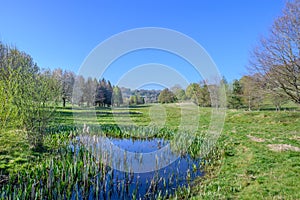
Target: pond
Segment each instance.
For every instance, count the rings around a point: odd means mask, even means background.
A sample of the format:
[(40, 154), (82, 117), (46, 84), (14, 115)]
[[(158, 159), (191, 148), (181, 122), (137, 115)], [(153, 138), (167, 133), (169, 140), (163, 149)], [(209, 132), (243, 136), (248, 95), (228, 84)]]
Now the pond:
[[(128, 139), (112, 138), (100, 136), (90, 136), (86, 135), (76, 137), (76, 142), (71, 142), (69, 146), (74, 153), (83, 146), (91, 153), (98, 162), (105, 163), (106, 167), (105, 175), (101, 174), (96, 175), (91, 181), (95, 183), (90, 189), (89, 199), (155, 199), (160, 196), (167, 197), (175, 192), (178, 187), (186, 187), (197, 177), (204, 175), (201, 165), (201, 159), (193, 159), (190, 155), (177, 153), (171, 148), (170, 141), (156, 138), (148, 139)], [(81, 198), (81, 193), (72, 193), (72, 199)]]

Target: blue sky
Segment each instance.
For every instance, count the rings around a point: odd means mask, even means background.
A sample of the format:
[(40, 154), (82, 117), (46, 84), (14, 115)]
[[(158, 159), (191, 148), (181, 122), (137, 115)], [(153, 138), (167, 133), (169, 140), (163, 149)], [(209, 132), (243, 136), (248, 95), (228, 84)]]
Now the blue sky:
[[(249, 57), (249, 51), (255, 46), (262, 35), (266, 35), (275, 18), (280, 15), (286, 0), (230, 0), (222, 1), (210, 0), (188, 1), (162, 0), (107, 1), (35, 1), (31, 0), (23, 1), (1, 1), (0, 12), (0, 40), (7, 44), (14, 45), (31, 55), (41, 68), (55, 68), (59, 67), (77, 72), (80, 66), (93, 48), (106, 39), (117, 33), (130, 29), (145, 27), (160, 27), (173, 29), (187, 35), (195, 40), (206, 49), (218, 67), (221, 73), (230, 81), (247, 73), (246, 68)], [(157, 52), (144, 51), (120, 61), (120, 66), (115, 66), (105, 74), (115, 84), (120, 76), (133, 65), (152, 62), (164, 63), (171, 56), (164, 54), (157, 54)], [(191, 70), (185, 75), (192, 81), (197, 81), (198, 77), (194, 76)], [(118, 69), (121, 65), (126, 66), (123, 71)], [(173, 63), (177, 62), (178, 58), (174, 58)], [(134, 64), (130, 61), (137, 60)]]

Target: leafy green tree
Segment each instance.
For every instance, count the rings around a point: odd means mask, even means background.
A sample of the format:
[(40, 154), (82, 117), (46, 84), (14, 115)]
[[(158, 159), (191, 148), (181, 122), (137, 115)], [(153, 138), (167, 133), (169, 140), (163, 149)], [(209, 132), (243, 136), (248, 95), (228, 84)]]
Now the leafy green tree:
[(42, 72), (33, 61), (33, 59), (28, 55), (19, 51), (15, 48), (11, 48), (0, 44), (0, 64), (1, 62), (0, 71), (0, 90), (2, 103), (1, 105), (0, 118), (2, 128), (6, 128), (15, 129), (20, 128), (25, 130), (28, 140), (34, 148), (39, 148), (43, 146), (43, 137), (45, 133), (45, 129), (49, 122), (52, 118), (57, 100), (59, 89), (57, 82), (52, 76), (49, 71)]
[[(19, 86), (18, 82), (14, 81), (12, 81), (15, 77), (14, 73), (12, 73), (13, 70), (9, 67), (6, 68), (6, 73), (10, 75), (4, 79), (0, 78), (0, 129), (4, 129), (14, 127), (20, 127), (22, 123), (21, 119), (19, 115), (19, 109), (16, 104), (15, 101), (15, 96)], [(0, 70), (0, 74), (2, 74), (4, 69), (2, 67)]]
[(187, 98), (185, 92), (186, 91), (182, 89), (180, 85), (176, 85), (172, 87), (171, 90), (175, 95), (179, 102), (180, 100), (181, 102), (186, 100)]
[(130, 95), (129, 104), (130, 105), (137, 105), (137, 95), (132, 95), (131, 97)]
[(54, 112), (58, 102), (59, 98), (59, 87), (56, 80), (52, 79), (50, 71), (45, 71), (47, 72), (40, 73), (35, 76), (31, 77), (28, 81), (26, 94), (27, 93), (28, 97), (23, 102), (24, 118), (24, 122), (27, 132), (30, 143), (32, 144), (34, 148), (39, 149), (43, 147), (43, 139), (45, 134), (46, 134), (45, 130), (49, 123), (53, 118)]
[(119, 107), (122, 103), (123, 105), (123, 101), (121, 89), (117, 86), (113, 87), (113, 92), (112, 101), (112, 105), (115, 105)]
[(189, 85), (186, 89), (186, 96), (196, 104), (199, 105), (201, 94), (201, 90), (200, 85), (196, 83), (193, 83)]
[(135, 95), (131, 95), (129, 101), (129, 105), (133, 105), (144, 104), (145, 102), (144, 97), (140, 96), (142, 95), (136, 94)]
[(173, 103), (177, 101), (177, 99), (173, 92), (172, 92), (167, 88), (165, 88), (160, 94), (158, 98), (159, 103)]

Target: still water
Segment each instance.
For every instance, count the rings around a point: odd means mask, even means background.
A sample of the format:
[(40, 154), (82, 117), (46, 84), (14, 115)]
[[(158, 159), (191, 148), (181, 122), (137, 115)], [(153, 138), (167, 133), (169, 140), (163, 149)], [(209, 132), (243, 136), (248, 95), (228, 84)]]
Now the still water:
[[(197, 176), (203, 176), (203, 172), (200, 165), (201, 159), (193, 159), (187, 154), (176, 153), (170, 146), (170, 141), (156, 138), (150, 139), (127, 139), (111, 138), (99, 136), (79, 136), (76, 143), (71, 143), (70, 148), (75, 152), (81, 146), (87, 148), (94, 156), (98, 160), (106, 164), (106, 168), (105, 177), (101, 174), (95, 176), (91, 181), (95, 183), (90, 189), (88, 199), (155, 199), (159, 196), (167, 197), (173, 194), (178, 187), (187, 187)], [(73, 192), (72, 199), (82, 198), (81, 194)]]

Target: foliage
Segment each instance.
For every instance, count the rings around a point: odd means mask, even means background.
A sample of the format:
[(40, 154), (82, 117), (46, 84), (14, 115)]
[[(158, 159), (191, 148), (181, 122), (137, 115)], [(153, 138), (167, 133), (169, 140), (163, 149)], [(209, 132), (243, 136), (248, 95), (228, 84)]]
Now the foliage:
[(0, 78), (0, 89), (2, 101), (2, 109), (0, 112), (1, 116), (1, 129), (23, 129), (26, 131), (28, 140), (34, 148), (38, 148), (42, 146), (43, 142), (44, 130), (51, 117), (55, 107), (58, 94), (57, 95), (58, 88), (55, 80), (51, 76), (49, 71), (41, 72), (29, 55), (7, 46), (1, 45), (1, 52), (6, 52), (1, 54), (0, 61), (1, 59)]
[(243, 106), (242, 97), (242, 87), (239, 80), (236, 80), (234, 81), (232, 86), (233, 86), (232, 90), (229, 95), (228, 102), (228, 107), (231, 108), (239, 109), (240, 108)]
[(202, 83), (202, 84), (193, 83), (189, 85), (186, 89), (186, 97), (191, 100), (196, 104), (203, 107), (210, 107), (211, 105), (211, 98), (213, 95), (214, 86), (212, 85), (207, 85), (204, 80)]
[(56, 80), (59, 87), (61, 99), (63, 102), (63, 107), (65, 107), (67, 102), (71, 103), (72, 101), (73, 88), (75, 80), (75, 75), (73, 72), (69, 71), (63, 71), (63, 70), (59, 68), (54, 70), (53, 69), (52, 75), (55, 80)]
[(135, 95), (130, 96), (129, 103), (129, 105), (135, 105), (144, 104), (145, 102), (144, 98), (140, 95), (139, 94), (135, 94)]
[(117, 86), (116, 86), (114, 87), (113, 88), (112, 103), (112, 105), (116, 105), (118, 108), (122, 103), (123, 105), (123, 101), (121, 89)]
[(175, 96), (173, 92), (172, 92), (167, 88), (165, 88), (160, 94), (158, 98), (159, 103), (173, 103), (177, 101), (177, 97)]
[(199, 105), (200, 98), (201, 94), (201, 90), (200, 85), (196, 83), (193, 83), (189, 85), (186, 89), (186, 94), (187, 98), (191, 99), (192, 101), (198, 105)]
[(110, 82), (105, 80), (104, 77), (99, 83), (97, 86), (95, 98), (95, 104), (99, 106), (106, 106), (104, 105), (110, 106), (112, 102), (112, 97), (113, 89)]
[(186, 96), (184, 88), (183, 90), (180, 85), (176, 85), (174, 86), (170, 89), (174, 94), (178, 100), (179, 101), (183, 102), (183, 101), (187, 100), (187, 96)]

